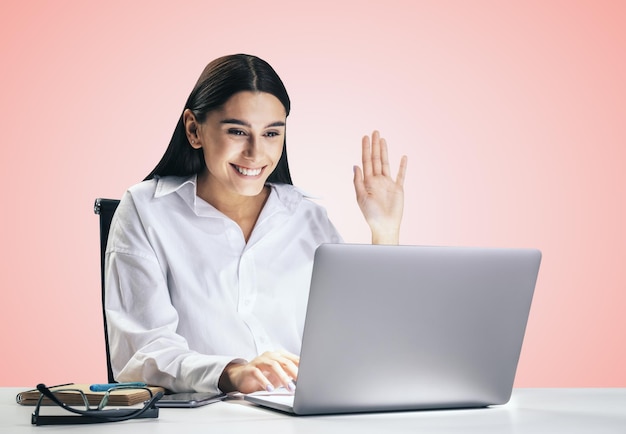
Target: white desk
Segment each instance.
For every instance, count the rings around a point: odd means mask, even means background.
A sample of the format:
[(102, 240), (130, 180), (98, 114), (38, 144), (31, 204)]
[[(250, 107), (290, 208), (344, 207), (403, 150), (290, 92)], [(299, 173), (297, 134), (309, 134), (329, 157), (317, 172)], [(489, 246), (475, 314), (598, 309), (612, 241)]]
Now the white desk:
[(295, 417), (262, 409), (242, 401), (222, 402), (195, 409), (160, 409), (160, 418), (90, 425), (75, 425), (35, 427), (29, 423), (33, 407), (18, 406), (15, 402), (15, 396), (22, 388), (0, 388), (0, 434), (39, 433), (81, 433), (149, 434), (172, 433), (178, 434), (211, 433), (281, 434), (286, 433), (360, 434), (377, 433), (462, 433), (466, 434), (513, 433), (517, 434), (532, 433), (602, 434), (607, 433), (626, 433), (626, 388), (617, 389), (516, 389), (511, 400), (507, 405), (483, 409), (403, 412), (353, 415)]

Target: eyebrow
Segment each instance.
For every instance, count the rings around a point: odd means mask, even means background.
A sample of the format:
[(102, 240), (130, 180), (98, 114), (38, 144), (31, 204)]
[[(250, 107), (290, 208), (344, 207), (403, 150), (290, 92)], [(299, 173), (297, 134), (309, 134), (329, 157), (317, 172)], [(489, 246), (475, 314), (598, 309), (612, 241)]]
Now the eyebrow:
[[(241, 120), (232, 118), (230, 119), (225, 119), (219, 122), (222, 124), (233, 124), (245, 126), (247, 127), (251, 127), (251, 126), (248, 122)], [(285, 122), (281, 121), (276, 121), (265, 126), (265, 128), (276, 127), (283, 127), (286, 125)]]

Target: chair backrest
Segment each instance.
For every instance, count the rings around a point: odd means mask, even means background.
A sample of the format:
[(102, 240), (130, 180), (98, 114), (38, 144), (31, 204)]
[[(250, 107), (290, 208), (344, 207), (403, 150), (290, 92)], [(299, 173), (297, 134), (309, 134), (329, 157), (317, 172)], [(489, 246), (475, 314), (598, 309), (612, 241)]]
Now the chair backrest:
[(94, 213), (99, 215), (100, 219), (100, 245), (101, 279), (101, 290), (102, 310), (104, 329), (108, 383), (114, 383), (115, 381), (112, 370), (110, 356), (107, 323), (105, 309), (105, 278), (104, 269), (106, 245), (107, 245), (109, 230), (114, 213), (120, 201), (115, 199), (96, 198), (94, 206)]

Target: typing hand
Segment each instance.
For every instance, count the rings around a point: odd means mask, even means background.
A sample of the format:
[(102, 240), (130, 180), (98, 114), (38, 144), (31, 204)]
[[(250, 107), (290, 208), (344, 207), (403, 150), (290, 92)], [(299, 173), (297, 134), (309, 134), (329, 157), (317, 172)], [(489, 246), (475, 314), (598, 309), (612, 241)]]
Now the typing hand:
[(258, 391), (272, 391), (279, 387), (283, 387), (291, 391), (295, 390), (295, 385), (293, 380), (297, 379), (299, 361), (299, 357), (283, 350), (275, 352), (266, 352), (247, 363), (233, 363), (228, 365), (224, 370), (219, 381), (219, 388), (224, 392), (238, 391), (242, 393), (250, 393)]

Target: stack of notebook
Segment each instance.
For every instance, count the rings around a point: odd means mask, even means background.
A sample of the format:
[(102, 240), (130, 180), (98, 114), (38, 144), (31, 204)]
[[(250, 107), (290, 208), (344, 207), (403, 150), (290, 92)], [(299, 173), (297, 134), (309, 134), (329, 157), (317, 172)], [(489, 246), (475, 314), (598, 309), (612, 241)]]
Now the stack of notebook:
[[(106, 392), (92, 392), (89, 388), (90, 384), (67, 384), (48, 388), (63, 402), (69, 405), (76, 406), (85, 405), (79, 391), (82, 391), (87, 398), (90, 405), (99, 405)], [(129, 406), (141, 403), (150, 399), (150, 393), (144, 389), (122, 389), (118, 390), (112, 390), (109, 394), (108, 406)], [(36, 389), (20, 392), (16, 397), (17, 403), (23, 405), (36, 405), (40, 397), (40, 392)], [(159, 392), (164, 392), (163, 387), (148, 386), (153, 395)], [(45, 397), (41, 405), (48, 405), (53, 404)]]

